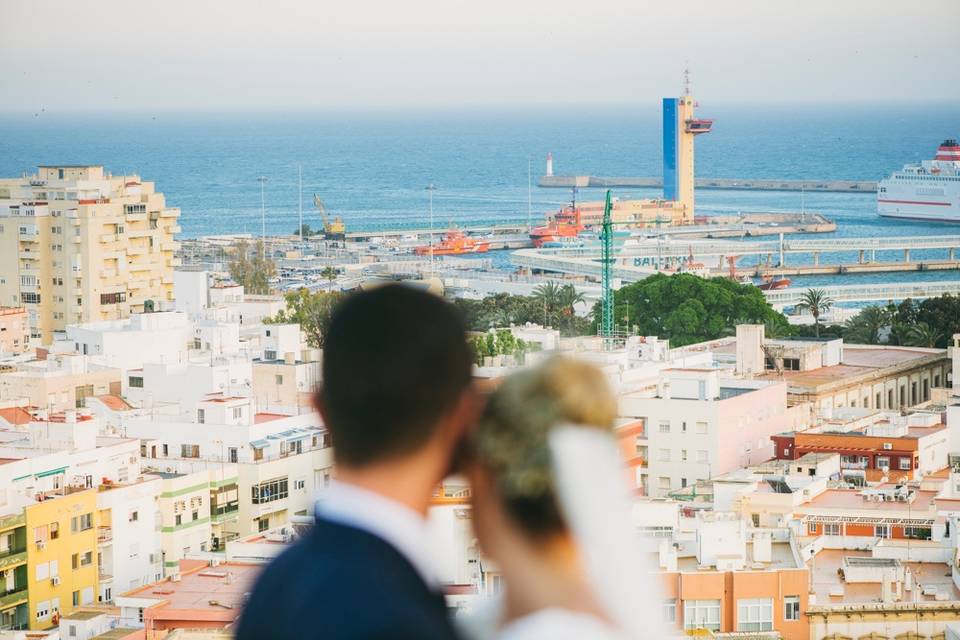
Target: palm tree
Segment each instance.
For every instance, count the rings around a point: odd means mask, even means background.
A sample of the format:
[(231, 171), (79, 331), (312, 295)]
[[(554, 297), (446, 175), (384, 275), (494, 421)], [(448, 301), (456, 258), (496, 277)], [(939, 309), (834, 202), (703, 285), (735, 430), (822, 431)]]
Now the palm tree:
[(554, 313), (561, 305), (561, 288), (555, 281), (548, 281), (545, 283), (537, 286), (533, 291), (532, 298), (543, 308), (544, 321), (544, 325), (549, 325), (548, 317), (552, 317)]
[(326, 266), (321, 272), (321, 276), (328, 280), (328, 290), (332, 287), (333, 283), (336, 279), (338, 274), (336, 269), (331, 266)]
[(925, 322), (918, 322), (917, 324), (910, 327), (907, 334), (910, 346), (927, 347), (934, 348), (943, 337), (943, 333), (938, 329)]
[(892, 317), (890, 311), (884, 307), (873, 305), (864, 308), (854, 317), (847, 321), (844, 334), (845, 341), (852, 343), (871, 344), (881, 344), (881, 332), (892, 324)]
[(573, 284), (567, 284), (560, 288), (558, 296), (561, 309), (563, 310), (563, 314), (567, 316), (572, 316), (575, 311), (575, 305), (579, 304), (584, 302), (583, 294), (577, 291)]
[(801, 302), (796, 305), (796, 309), (809, 311), (813, 317), (815, 322), (815, 335), (819, 338), (819, 319), (821, 315), (832, 307), (833, 301), (826, 293), (823, 289), (809, 289), (802, 295)]

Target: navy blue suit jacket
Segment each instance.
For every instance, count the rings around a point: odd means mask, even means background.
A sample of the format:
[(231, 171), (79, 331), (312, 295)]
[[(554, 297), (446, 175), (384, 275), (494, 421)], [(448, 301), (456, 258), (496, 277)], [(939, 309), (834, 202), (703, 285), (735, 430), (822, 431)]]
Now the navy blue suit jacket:
[(237, 640), (262, 640), (276, 638), (318, 639), (409, 640), (455, 640), (456, 636), (447, 613), (442, 594), (431, 590), (406, 558), (384, 540), (364, 531), (319, 518), (311, 530), (270, 564), (260, 576), (241, 616), (236, 636)]

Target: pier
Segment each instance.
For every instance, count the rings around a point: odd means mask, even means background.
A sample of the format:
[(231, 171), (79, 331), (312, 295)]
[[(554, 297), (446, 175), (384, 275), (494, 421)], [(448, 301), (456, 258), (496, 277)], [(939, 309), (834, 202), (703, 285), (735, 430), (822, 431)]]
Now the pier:
[[(696, 178), (693, 183), (697, 189), (734, 190), (777, 191), (839, 192), (846, 193), (876, 193), (877, 183), (873, 181), (817, 180), (747, 179)], [(591, 176), (541, 176), (538, 180), (538, 186), (544, 188), (571, 188), (575, 187), (616, 188), (663, 188), (663, 179), (656, 177), (613, 177)]]

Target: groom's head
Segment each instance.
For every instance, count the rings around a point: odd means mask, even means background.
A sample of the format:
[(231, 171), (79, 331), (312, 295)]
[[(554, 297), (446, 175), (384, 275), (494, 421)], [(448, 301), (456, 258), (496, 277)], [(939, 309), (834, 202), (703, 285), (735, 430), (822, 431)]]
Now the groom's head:
[(334, 313), (326, 336), (323, 360), (323, 383), (317, 395), (317, 405), (332, 435), (336, 462), (342, 467), (360, 468), (418, 455), (428, 448), (435, 458), (447, 457), (435, 463), (447, 465), (464, 427), (462, 406), (471, 382), (472, 359), (466, 340), (464, 322), (458, 310), (440, 297), (402, 285), (387, 285), (348, 297)]

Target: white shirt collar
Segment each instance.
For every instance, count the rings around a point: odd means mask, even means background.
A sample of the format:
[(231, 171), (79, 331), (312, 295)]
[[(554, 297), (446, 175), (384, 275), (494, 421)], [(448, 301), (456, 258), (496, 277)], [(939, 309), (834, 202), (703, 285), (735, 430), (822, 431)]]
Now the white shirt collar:
[(423, 580), (432, 588), (440, 586), (433, 570), (427, 539), (427, 522), (420, 514), (403, 504), (372, 491), (347, 483), (334, 481), (320, 496), (317, 502), (317, 513), (328, 520), (365, 531), (380, 538), (392, 546), (411, 563)]

